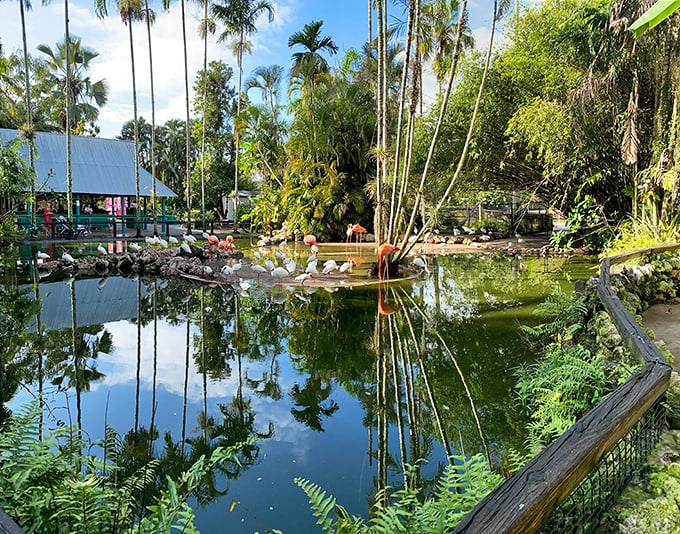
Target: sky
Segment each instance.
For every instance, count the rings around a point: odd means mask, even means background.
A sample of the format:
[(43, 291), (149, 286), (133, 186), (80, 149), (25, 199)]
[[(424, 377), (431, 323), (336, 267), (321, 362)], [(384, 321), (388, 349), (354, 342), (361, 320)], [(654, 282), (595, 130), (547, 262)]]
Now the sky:
[[(258, 20), (256, 33), (251, 35), (252, 53), (244, 57), (243, 74), (245, 80), (256, 67), (277, 64), (285, 67), (287, 77), (291, 64), (292, 50), (287, 47), (288, 38), (309, 22), (323, 20), (322, 35), (331, 37), (340, 51), (328, 60), (331, 66), (337, 66), (348, 49), (361, 47), (367, 38), (367, 0), (269, 0), (275, 9), (274, 20), (270, 25), (265, 15)], [(90, 77), (93, 81), (105, 79), (109, 87), (108, 103), (101, 109), (98, 122), (102, 137), (114, 137), (120, 134), (123, 123), (133, 118), (132, 83), (128, 29), (121, 21), (113, 3), (109, 3), (109, 16), (102, 21), (94, 13), (94, 2), (71, 0), (69, 4), (69, 33), (82, 39), (82, 44), (98, 52), (99, 56), (91, 62)], [(185, 118), (184, 71), (180, 4), (175, 0), (167, 12), (158, 12), (152, 31), (152, 43), (156, 100), (156, 121), (159, 125), (170, 119)], [(46, 44), (53, 48), (64, 36), (64, 2), (55, 2), (45, 5), (33, 0), (33, 9), (26, 14), (28, 49), (32, 56), (43, 55), (35, 48), (39, 44)], [(139, 23), (133, 26), (138, 104), (138, 113), (150, 122), (151, 112), (147, 34), (145, 24)], [(203, 63), (203, 43), (198, 34), (198, 21), (203, 9), (197, 4), (186, 2), (186, 24), (190, 88)], [(21, 51), (21, 30), (18, 1), (0, 2), (0, 40), (5, 54)], [(470, 14), (469, 23), (479, 48), (488, 44), (492, 5), (491, 0), (477, 0), (469, 3)], [(237, 78), (236, 62), (227, 43), (218, 43), (217, 35), (208, 37), (208, 60), (220, 59), (234, 68), (234, 85)], [(401, 9), (390, 3), (388, 9), (389, 17), (402, 17)], [(149, 6), (153, 9), (160, 4), (152, 0)]]

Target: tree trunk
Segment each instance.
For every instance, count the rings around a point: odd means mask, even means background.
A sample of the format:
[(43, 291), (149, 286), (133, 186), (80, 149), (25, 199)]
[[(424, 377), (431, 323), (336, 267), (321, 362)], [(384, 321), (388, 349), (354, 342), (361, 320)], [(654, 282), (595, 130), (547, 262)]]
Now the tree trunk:
[(191, 196), (190, 155), (190, 113), (189, 90), (189, 81), (187, 50), (186, 25), (185, 16), (185, 1), (181, 0), (182, 27), (183, 41), (184, 69), (185, 97), (185, 111), (186, 115), (185, 132), (185, 149), (186, 165), (185, 169), (186, 181), (187, 226), (187, 233), (191, 233), (191, 211), (192, 207)]
[(140, 211), (141, 206), (140, 199), (139, 155), (139, 143), (138, 120), (135, 69), (132, 25), (133, 15), (129, 10), (127, 21), (129, 33), (132, 80), (133, 104), (133, 110), (134, 126), (133, 130), (134, 136), (134, 152), (135, 174), (135, 183), (136, 189), (135, 200), (136, 204), (135, 209), (135, 215), (136, 237), (141, 236)]
[(27, 48), (27, 40), (26, 33), (24, 0), (19, 0), (22, 32), (24, 71), (25, 93), (26, 117), (26, 122), (25, 129), (27, 134), (26, 136), (29, 146), (29, 164), (32, 175), (31, 182), (30, 201), (31, 205), (30, 220), (31, 233), (35, 230), (36, 224), (36, 210), (37, 208), (35, 194), (35, 163), (34, 136), (32, 120), (31, 99), (31, 88), (29, 74), (29, 64)]
[(66, 156), (67, 205), (67, 216), (70, 228), (69, 233), (72, 234), (73, 225), (72, 187), (71, 143), (70, 121), (71, 107), (70, 98), (71, 100), (71, 77), (70, 54), (69, 18), (68, 11), (68, 0), (65, 0), (64, 6), (65, 20), (65, 41), (66, 71), (65, 90), (66, 94), (65, 115)]
[(152, 191), (151, 195), (152, 203), (153, 231), (154, 235), (158, 235), (156, 204), (156, 191), (155, 148), (155, 98), (153, 72), (153, 59), (151, 37), (151, 29), (150, 12), (148, 4), (148, 0), (145, 0), (145, 14), (147, 30), (149, 56), (150, 78), (151, 108), (151, 142), (150, 153), (152, 181)]

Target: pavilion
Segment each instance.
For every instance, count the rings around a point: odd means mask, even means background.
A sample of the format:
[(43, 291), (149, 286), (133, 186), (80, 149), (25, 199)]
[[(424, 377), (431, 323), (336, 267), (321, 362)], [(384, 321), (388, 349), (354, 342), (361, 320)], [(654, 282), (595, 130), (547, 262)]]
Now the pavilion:
[[(75, 222), (82, 220), (81, 196), (105, 197), (111, 210), (110, 216), (116, 216), (116, 220), (124, 220), (126, 213), (126, 206), (131, 206), (136, 198), (136, 187), (134, 145), (131, 141), (71, 135), (71, 167)], [(67, 194), (66, 161), (66, 142), (64, 133), (37, 132), (34, 141), (35, 151), (36, 195)], [(161, 199), (161, 212), (159, 220), (166, 221), (166, 199), (178, 196), (160, 180), (156, 179), (156, 196)], [(153, 178), (148, 171), (139, 167), (139, 182), (140, 196), (144, 201), (152, 195)], [(0, 128), (0, 140), (4, 143), (12, 142), (18, 138), (16, 130)], [(28, 162), (28, 146), (24, 143), (19, 150)], [(32, 208), (29, 203), (26, 210), (29, 215)]]

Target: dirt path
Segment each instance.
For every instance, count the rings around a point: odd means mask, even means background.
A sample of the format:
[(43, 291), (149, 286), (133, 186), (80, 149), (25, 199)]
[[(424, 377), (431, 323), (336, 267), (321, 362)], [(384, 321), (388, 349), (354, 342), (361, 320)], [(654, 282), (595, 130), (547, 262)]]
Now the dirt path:
[(648, 328), (654, 332), (656, 340), (662, 340), (675, 358), (673, 365), (674, 370), (680, 372), (680, 304), (658, 304), (652, 306), (643, 313), (643, 324)]

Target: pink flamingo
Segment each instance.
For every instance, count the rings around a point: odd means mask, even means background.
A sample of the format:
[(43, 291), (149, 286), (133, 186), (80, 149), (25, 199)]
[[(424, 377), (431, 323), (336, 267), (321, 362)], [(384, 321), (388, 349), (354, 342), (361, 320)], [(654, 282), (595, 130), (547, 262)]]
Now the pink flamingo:
[(378, 247), (378, 276), (381, 280), (384, 268), (387, 274), (389, 278), (389, 270), (388, 266), (389, 256), (395, 252), (400, 251), (400, 247), (395, 246), (388, 243), (384, 243)]
[(357, 242), (361, 242), (362, 238), (362, 234), (363, 234), (367, 233), (367, 229), (357, 223), (353, 225), (352, 229), (353, 233), (357, 234)]
[(309, 234), (306, 230), (304, 232), (303, 243), (307, 246), (317, 245), (317, 239), (315, 235), (311, 234)]

